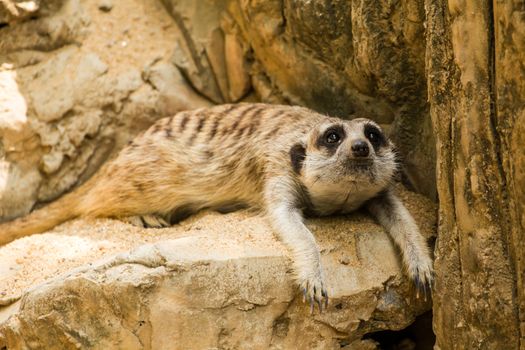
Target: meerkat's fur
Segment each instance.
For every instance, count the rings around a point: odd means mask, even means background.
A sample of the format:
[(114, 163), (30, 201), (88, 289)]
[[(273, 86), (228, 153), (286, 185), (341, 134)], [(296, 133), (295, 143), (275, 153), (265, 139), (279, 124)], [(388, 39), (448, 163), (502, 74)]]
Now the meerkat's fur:
[(365, 205), (388, 232), (399, 247), (409, 277), (424, 285), (432, 280), (432, 263), (427, 245), (410, 214), (390, 189), (396, 169), (394, 148), (376, 123), (367, 119), (342, 120), (324, 116), (305, 108), (262, 104), (232, 104), (183, 112), (160, 120), (136, 138), (86, 183), (53, 203), (26, 216), (0, 225), (0, 245), (18, 238), (47, 230), (62, 222), (78, 217), (115, 217), (148, 227), (165, 227), (182, 216), (206, 208), (217, 209), (239, 205), (258, 207), (265, 211), (274, 230), (291, 251), (297, 281), (308, 299), (321, 305), (327, 298), (319, 250), (313, 235), (303, 222), (303, 213), (322, 215), (350, 212)]

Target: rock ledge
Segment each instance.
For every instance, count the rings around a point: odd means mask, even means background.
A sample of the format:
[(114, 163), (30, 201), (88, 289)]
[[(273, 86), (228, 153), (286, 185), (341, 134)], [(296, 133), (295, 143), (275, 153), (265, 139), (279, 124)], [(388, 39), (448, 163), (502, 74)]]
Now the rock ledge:
[[(307, 224), (315, 233), (320, 246), (331, 300), (327, 311), (321, 314), (316, 310), (312, 315), (294, 286), (287, 252), (283, 245), (275, 239), (261, 216), (250, 212), (239, 212), (231, 214), (204, 213), (171, 228), (160, 230), (141, 230), (113, 220), (78, 221), (65, 224), (49, 233), (25, 238), (0, 249), (0, 257), (21, 245), (45, 245), (52, 253), (61, 238), (77, 239), (76, 244), (85, 244), (90, 234), (91, 245), (112, 238), (111, 234), (101, 239), (100, 232), (116, 232), (114, 239), (125, 236), (137, 245), (129, 251), (114, 255), (110, 249), (101, 253), (98, 261), (79, 266), (59, 275), (41, 276), (43, 282), (25, 290), (20, 300), (0, 310), (0, 345), (10, 349), (41, 348), (205, 349), (214, 348), (228, 349), (239, 348), (263, 349), (274, 348), (339, 348), (343, 345), (374, 348), (372, 341), (361, 342), (362, 335), (380, 330), (405, 328), (419, 314), (429, 309), (431, 301), (416, 297), (414, 289), (400, 270), (399, 258), (389, 238), (368, 216), (359, 213), (346, 217), (308, 220)], [(403, 192), (404, 200), (427, 237), (433, 234), (435, 207), (420, 196)], [(50, 264), (51, 257), (35, 256), (31, 264)], [(72, 241), (63, 250), (75, 250)], [(154, 239), (152, 243), (145, 243), (145, 237)]]

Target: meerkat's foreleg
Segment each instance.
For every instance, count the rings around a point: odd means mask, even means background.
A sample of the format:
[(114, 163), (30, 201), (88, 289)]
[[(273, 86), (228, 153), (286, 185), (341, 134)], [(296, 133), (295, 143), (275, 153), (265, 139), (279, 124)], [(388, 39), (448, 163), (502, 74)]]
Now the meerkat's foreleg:
[(433, 277), (433, 272), (432, 261), (427, 243), (421, 234), (412, 216), (398, 198), (390, 191), (388, 191), (371, 200), (367, 204), (367, 208), (376, 218), (379, 222), (386, 230), (400, 249), (402, 254), (404, 265), (410, 278), (414, 281), (419, 288), (431, 285)]
[(324, 304), (328, 304), (328, 296), (324, 282), (319, 249), (313, 235), (303, 222), (303, 218), (302, 213), (298, 206), (297, 200), (298, 196), (293, 184), (289, 179), (284, 177), (277, 177), (268, 182), (265, 193), (268, 216), (273, 228), (280, 238), (292, 252), (293, 263), (295, 276), (298, 283), (304, 294), (304, 296), (310, 303), (312, 313), (314, 302), (318, 304), (321, 312)]

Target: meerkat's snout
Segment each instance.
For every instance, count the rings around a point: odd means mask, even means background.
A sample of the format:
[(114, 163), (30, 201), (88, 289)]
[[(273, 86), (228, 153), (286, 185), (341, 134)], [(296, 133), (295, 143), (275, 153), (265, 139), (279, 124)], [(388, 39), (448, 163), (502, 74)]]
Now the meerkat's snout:
[(364, 158), (369, 156), (370, 152), (369, 147), (367, 142), (359, 139), (352, 142), (351, 147), (352, 153), (354, 157), (359, 158)]

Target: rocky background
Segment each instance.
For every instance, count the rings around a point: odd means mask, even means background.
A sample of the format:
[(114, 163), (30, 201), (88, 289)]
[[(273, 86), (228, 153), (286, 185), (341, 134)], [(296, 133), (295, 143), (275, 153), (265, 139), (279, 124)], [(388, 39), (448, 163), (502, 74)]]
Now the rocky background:
[(525, 343), (524, 255), (525, 210), (524, 102), (524, 69), (525, 27), (522, 4), (476, 1), (464, 2), (402, 1), (210, 0), (66, 0), (32, 1), (0, 0), (0, 217), (5, 220), (24, 214), (83, 182), (140, 131), (159, 118), (185, 109), (225, 102), (258, 101), (304, 105), (325, 113), (345, 118), (367, 116), (386, 126), (397, 145), (404, 164), (404, 182), (416, 191), (439, 203), (439, 236), (436, 247), (436, 284), (434, 294), (434, 330), (437, 336), (437, 348), (522, 349)]

